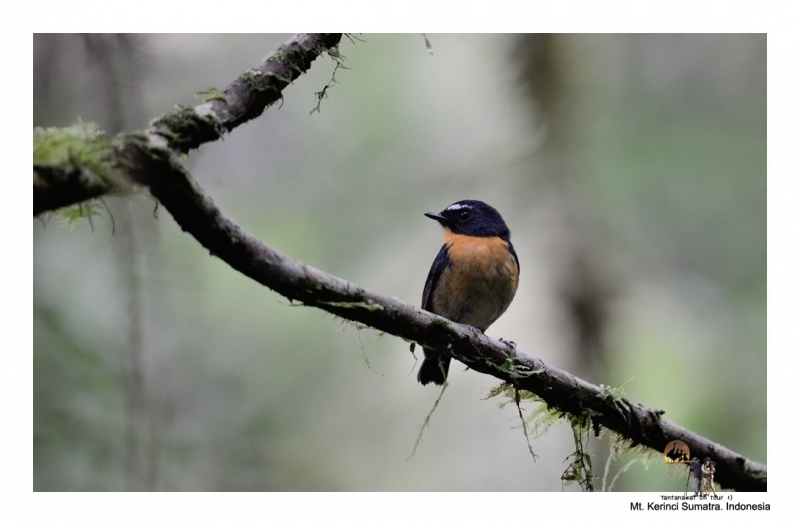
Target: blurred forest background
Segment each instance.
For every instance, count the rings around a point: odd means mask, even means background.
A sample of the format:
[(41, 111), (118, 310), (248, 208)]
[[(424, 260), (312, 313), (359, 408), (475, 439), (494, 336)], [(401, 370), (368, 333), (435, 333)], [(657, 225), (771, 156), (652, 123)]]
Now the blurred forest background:
[[(509, 225), (521, 263), (521, 282), (514, 304), (487, 334), (515, 341), (521, 350), (597, 383), (623, 387), (631, 400), (665, 410), (668, 418), (759, 462), (767, 462), (766, 330), (767, 44), (766, 35), (428, 35), (434, 54), (426, 52), (423, 35), (362, 35), (363, 42), (341, 41), (346, 62), (319, 113), (309, 114), (335, 66), (326, 55), (284, 92), (285, 103), (189, 156), (185, 163), (222, 210), (267, 244), (305, 262), (369, 288), (418, 304), (426, 275), (442, 241), (439, 226), (422, 215), (469, 197), (498, 207)], [(298, 307), (230, 269), (177, 227), (167, 212), (144, 195), (105, 199), (112, 213), (67, 228), (58, 215), (34, 223), (34, 490), (438, 490), (543, 491), (580, 490), (560, 480), (574, 448), (570, 426), (562, 421), (531, 442), (539, 461), (530, 458), (515, 407), (485, 397), (498, 380), (453, 366), (449, 386), (414, 457), (407, 461), (420, 425), (440, 391), (417, 384), (407, 343), (354, 327), (316, 309)], [(136, 130), (178, 104), (196, 105), (195, 91), (224, 86), (286, 41), (290, 35), (34, 35), (34, 126), (68, 126), (83, 117), (111, 132)], [(682, 491), (686, 480), (655, 460), (635, 463), (621, 475), (613, 490)], [(596, 474), (601, 476), (609, 442), (592, 438)], [(637, 456), (632, 453), (612, 463), (609, 478)]]

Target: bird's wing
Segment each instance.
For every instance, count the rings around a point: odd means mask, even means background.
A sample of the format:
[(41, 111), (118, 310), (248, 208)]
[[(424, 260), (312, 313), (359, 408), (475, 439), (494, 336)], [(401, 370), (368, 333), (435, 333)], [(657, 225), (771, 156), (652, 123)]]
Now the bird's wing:
[(423, 292), (421, 307), (425, 310), (432, 311), (432, 291), (439, 280), (444, 270), (449, 264), (448, 252), (449, 244), (443, 244), (439, 252), (433, 262), (428, 275)]

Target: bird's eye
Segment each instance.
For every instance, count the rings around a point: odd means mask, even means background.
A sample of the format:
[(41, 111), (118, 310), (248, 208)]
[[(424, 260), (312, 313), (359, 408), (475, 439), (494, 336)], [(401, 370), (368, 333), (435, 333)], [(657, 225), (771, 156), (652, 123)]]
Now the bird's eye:
[(470, 219), (472, 215), (470, 211), (466, 210), (460, 212), (458, 217), (460, 222), (464, 222)]

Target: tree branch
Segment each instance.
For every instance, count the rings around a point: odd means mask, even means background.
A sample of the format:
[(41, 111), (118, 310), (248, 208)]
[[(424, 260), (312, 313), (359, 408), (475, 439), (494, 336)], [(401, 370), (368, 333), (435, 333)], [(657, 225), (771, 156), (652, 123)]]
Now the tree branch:
[(78, 168), (64, 168), (52, 166), (40, 166), (34, 165), (33, 172), (34, 176), (33, 193), (34, 210), (32, 214), (36, 216), (46, 211), (54, 210), (98, 197), (110, 192), (111, 186), (100, 178), (86, 177), (84, 171)]
[(221, 93), (209, 92), (204, 93), (211, 99), (204, 104), (191, 108), (183, 108), (176, 112), (156, 120), (151, 127), (152, 132), (164, 136), (167, 140), (170, 148), (185, 153), (207, 142), (215, 140), (224, 133), (262, 114), (267, 107), (282, 99), (282, 91), (286, 86), (308, 70), (313, 62), (320, 54), (337, 46), (341, 39), (342, 34), (297, 34), (264, 60), (259, 68), (252, 69), (242, 74)]
[[(207, 101), (193, 108), (183, 107), (154, 121), (143, 135), (163, 137), (168, 148), (183, 153), (219, 138), (226, 132), (262, 114), (265, 109), (282, 98), (283, 89), (310, 68), (312, 62), (322, 53), (336, 47), (341, 39), (341, 34), (297, 34), (266, 58), (261, 65), (242, 74), (221, 92), (214, 89), (201, 93)], [(73, 154), (69, 147), (59, 149), (58, 155), (51, 155), (52, 140), (47, 131), (58, 134), (59, 130), (40, 130), (34, 136), (34, 216), (109, 193), (118, 192), (125, 188), (106, 177), (97, 177), (96, 164), (87, 163), (85, 158)], [(105, 158), (107, 171), (124, 175), (126, 166), (120, 164), (115, 149), (124, 148), (126, 137), (122, 136), (112, 141), (107, 140), (95, 145), (97, 155)], [(43, 149), (38, 141), (48, 141)]]
[(647, 408), (616, 395), (607, 388), (591, 384), (567, 372), (547, 365), (539, 359), (528, 356), (505, 344), (445, 319), (402, 302), (366, 289), (291, 258), (262, 243), (222, 213), (185, 170), (174, 155), (167, 159), (134, 148), (127, 153), (150, 175), (150, 191), (174, 217), (176, 222), (214, 255), (245, 275), (290, 299), (446, 353), (478, 372), (490, 375), (535, 394), (553, 408), (576, 415), (588, 415), (594, 423), (615, 431), (633, 443), (662, 452), (670, 441), (679, 439), (687, 443), (693, 455), (713, 457), (717, 464), (716, 480), (724, 487), (744, 491), (766, 491), (767, 467), (662, 418), (664, 411)]
[[(280, 98), (280, 91), (292, 78), (293, 68), (276, 59), (290, 69), (264, 69), (273, 57), (265, 61), (260, 74), (245, 78), (246, 73), (225, 90), (225, 100), (212, 101), (161, 119), (145, 132), (133, 133), (114, 139), (113, 159), (93, 160), (102, 172), (111, 165), (130, 179), (147, 186), (186, 232), (234, 269), (288, 298), (440, 351), (453, 357), (477, 372), (491, 375), (516, 387), (533, 393), (547, 403), (549, 408), (591, 419), (595, 426), (601, 425), (621, 435), (632, 443), (662, 452), (670, 441), (680, 439), (688, 444), (693, 455), (713, 457), (717, 464), (716, 480), (724, 487), (744, 491), (766, 491), (767, 467), (662, 418), (664, 412), (635, 404), (605, 387), (594, 385), (466, 327), (389, 297), (371, 291), (293, 259), (262, 243), (222, 213), (196, 183), (182, 165), (178, 154), (209, 140), (216, 140), (220, 133), (256, 116), (269, 104)], [(288, 49), (303, 71), (323, 49), (338, 42), (340, 35), (314, 36), (296, 36), (280, 49)]]

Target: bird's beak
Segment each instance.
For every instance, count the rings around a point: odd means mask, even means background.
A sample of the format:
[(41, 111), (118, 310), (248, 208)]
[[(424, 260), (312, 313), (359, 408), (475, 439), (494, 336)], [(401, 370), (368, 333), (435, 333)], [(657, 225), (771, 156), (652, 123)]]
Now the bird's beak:
[(427, 217), (435, 220), (444, 226), (447, 225), (448, 221), (447, 220), (441, 213), (428, 212), (424, 214)]

